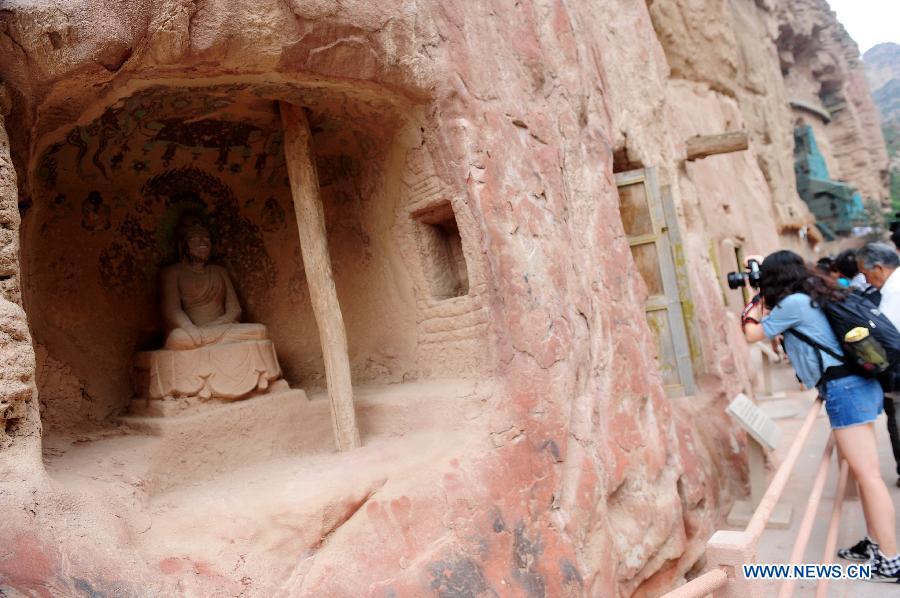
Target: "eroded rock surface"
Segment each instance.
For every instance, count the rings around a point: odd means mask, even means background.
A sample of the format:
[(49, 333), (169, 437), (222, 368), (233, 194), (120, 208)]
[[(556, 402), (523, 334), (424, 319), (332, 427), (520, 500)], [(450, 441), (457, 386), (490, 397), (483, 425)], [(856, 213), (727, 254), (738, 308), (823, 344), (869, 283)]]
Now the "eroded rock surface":
[(888, 180), (888, 158), (878, 111), (873, 100), (858, 47), (838, 21), (825, 0), (784, 1), (778, 4), (778, 48), (781, 65), (790, 98), (824, 109), (831, 119), (824, 137), (830, 173), (834, 179), (847, 181), (856, 187), (863, 197), (885, 203), (889, 201)]
[[(708, 536), (744, 485), (743, 437), (723, 412), (731, 395), (752, 389), (752, 372), (736, 322), (740, 299), (723, 294), (721, 274), (735, 267), (736, 246), (761, 254), (783, 245), (805, 249), (812, 219), (796, 193), (790, 161), (790, 114), (776, 50), (776, 15), (768, 2), (464, 2), (246, 2), (218, 0), (211, 2), (20, 2), (0, 15), (0, 74), (8, 91), (12, 162), (0, 147), (0, 192), (10, 218), (10, 268), (21, 259), (27, 274), (6, 279), (9, 362), (1, 372), (25, 413), (0, 459), (0, 506), (17, 515), (0, 521), (0, 535), (12, 552), (0, 562), (1, 583), (20, 591), (290, 595), (457, 595), (602, 596), (662, 593), (696, 567)], [(345, 313), (355, 382), (373, 383), (394, 400), (365, 404), (361, 452), (268, 463), (210, 481), (198, 470), (177, 472), (194, 485), (161, 493), (152, 472), (182, 467), (174, 457), (162, 464), (139, 461), (148, 442), (109, 423), (124, 405), (130, 352), (156, 334), (152, 312), (122, 308), (154, 305), (153, 273), (163, 260), (155, 223), (192, 184), (233, 244), (222, 260), (239, 273), (250, 255), (265, 275), (244, 283), (247, 310), (271, 330), (290, 383), (316, 386), (324, 374), (316, 344), (272, 109), (276, 100), (292, 101), (310, 109), (338, 295)], [(681, 237), (675, 252), (697, 390), (693, 397), (667, 398), (644, 305), (648, 292), (624, 233), (614, 173), (654, 166)], [(50, 479), (34, 457), (39, 428), (26, 312), (35, 336), (49, 422), (76, 441), (45, 442)], [(744, 129), (750, 134), (750, 150), (684, 162), (687, 138)], [(469, 382), (437, 383), (444, 402), (416, 402), (406, 383), (444, 378)], [(253, 122), (224, 141), (203, 134), (213, 120)], [(16, 258), (17, 200), (24, 217), (25, 258)], [(489, 392), (459, 391), (471, 381), (490, 381)], [(226, 441), (253, 449), (238, 429)], [(101, 341), (83, 342), (85, 330), (97, 330)], [(85, 409), (59, 405), (75, 397)], [(855, 155), (850, 140), (840, 155)], [(365, 465), (357, 485), (347, 483)]]
[(887, 143), (890, 166), (890, 191), (893, 199), (900, 198), (900, 45), (893, 43), (884, 43), (871, 48), (864, 56), (866, 72), (876, 105), (880, 112), (882, 124), (882, 132)]

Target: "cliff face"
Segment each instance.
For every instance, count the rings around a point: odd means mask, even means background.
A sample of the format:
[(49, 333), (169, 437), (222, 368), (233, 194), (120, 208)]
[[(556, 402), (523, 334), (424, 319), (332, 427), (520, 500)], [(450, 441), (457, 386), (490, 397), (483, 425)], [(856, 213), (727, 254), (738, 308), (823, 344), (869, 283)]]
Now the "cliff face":
[[(716, 126), (699, 121), (676, 133), (646, 126), (646, 114), (668, 120), (684, 99), (670, 105), (667, 63), (643, 4), (603, 2), (601, 19), (593, 6), (561, 3), (332, 2), (210, 3), (21, 3), (3, 14), (1, 73), (12, 100), (7, 122), (24, 215), (21, 289), (26, 313), (33, 313), (42, 396), (56, 432), (46, 437), (48, 466), (2, 451), (4, 493), (3, 543), (17, 552), (0, 564), (5, 582), (23, 591), (108, 592), (208, 593), (223, 587), (256, 595), (392, 595), (516, 593), (535, 595), (622, 595), (668, 587), (694, 566), (719, 515), (742, 489), (742, 438), (723, 411), (731, 392), (750, 389), (745, 360), (722, 343), (733, 335), (701, 226), (687, 222), (685, 254), (702, 256), (686, 268), (699, 283), (692, 306), (704, 313), (697, 396), (667, 399), (644, 303), (655, 282), (652, 267), (643, 280), (625, 236), (613, 171), (614, 153), (655, 168), (682, 205), (678, 163), (688, 133), (739, 126), (733, 105), (717, 105)], [(276, 335), (308, 319), (298, 246), (277, 214), (288, 214), (274, 101), (297, 102), (310, 110), (337, 286), (355, 362), (364, 447), (346, 455), (295, 454), (288, 465), (244, 469), (210, 480), (229, 465), (214, 459), (188, 468), (193, 452), (235, 445), (251, 453), (270, 440), (239, 428), (227, 438), (196, 429), (180, 454), (149, 465), (110, 419), (90, 420), (128, 404), (121, 390), (131, 350), (149, 333), (141, 306), (152, 304), (153, 278), (170, 209), (190, 191), (218, 222), (247, 304), (263, 319), (275, 301), (288, 301), (292, 311), (263, 320)], [(441, 268), (425, 238), (452, 238), (457, 224), (469, 285), (459, 297), (436, 297), (426, 270)], [(301, 327), (279, 343), (279, 354), (298, 387), (315, 387), (315, 344)], [(457, 401), (452, 409), (422, 402), (413, 383), (437, 379), (455, 363), (453, 375), (479, 381), (478, 393), (457, 381), (439, 386)], [(754, 190), (766, 187), (751, 156), (723, 158), (733, 174)], [(365, 406), (367, 379), (386, 385), (393, 416)], [(417, 216), (437, 206), (456, 214), (439, 228)], [(11, 430), (12, 447), (35, 448), (41, 439)], [(693, 190), (684, 218), (698, 220), (702, 198)], [(37, 426), (36, 396), (17, 397), (32, 408), (27, 420)], [(180, 475), (198, 485), (186, 495), (175, 481)], [(732, 223), (751, 220), (736, 201)], [(707, 166), (712, 187), (731, 193)], [(758, 233), (774, 245), (774, 224)], [(393, 305), (386, 319), (377, 310), (386, 301)], [(137, 437), (150, 447), (170, 441)], [(297, 424), (318, 430), (317, 417)]]
[[(766, 197), (760, 199), (764, 210), (774, 209), (779, 232), (786, 234), (781, 241), (791, 244), (792, 231), (812, 223), (811, 215), (797, 196), (791, 158), (792, 132), (788, 117), (787, 94), (777, 66), (777, 57), (774, 44), (775, 18), (767, 3), (735, 1), (702, 3), (702, 10), (682, 2), (648, 2), (654, 25), (670, 66), (673, 86), (703, 88), (712, 101), (735, 105), (741, 120), (727, 119), (724, 124), (729, 128), (746, 128), (749, 132), (755, 161), (768, 189), (761, 191)], [(676, 113), (692, 113), (690, 97), (684, 97), (675, 109)]]
[(888, 160), (878, 112), (873, 101), (858, 47), (838, 21), (825, 0), (784, 1), (778, 4), (778, 50), (789, 99), (810, 105), (827, 113), (831, 120), (818, 137), (826, 137), (823, 150), (826, 160), (835, 172), (830, 172), (832, 178), (849, 182), (858, 189), (864, 198), (873, 199), (885, 204), (889, 201), (888, 180)]
[[(0, 454), (0, 539), (14, 554), (0, 562), (4, 583), (23, 592), (207, 594), (220, 589), (251, 595), (624, 595), (661, 593), (694, 568), (719, 520), (744, 485), (743, 437), (723, 411), (736, 392), (752, 393), (753, 374), (737, 321), (741, 297), (724, 288), (723, 274), (737, 267), (738, 254), (809, 248), (811, 216), (797, 196), (791, 165), (790, 87), (781, 80), (780, 37), (774, 9), (766, 1), (440, 2), (436, 1), (266, 2), (48, 2), (38, 0), (0, 12), (0, 74), (9, 97), (2, 102), (10, 145), (0, 144), (0, 195), (7, 212), (3, 237), (6, 349), (24, 356), (3, 366), (5, 399), (14, 402)], [(171, 441), (124, 433), (111, 416), (126, 406), (131, 352), (154, 340), (154, 274), (165, 258), (166, 225), (185, 196), (214, 216), (249, 313), (269, 325), (293, 385), (313, 390), (323, 377), (286, 181), (276, 101), (297, 103), (309, 109), (338, 296), (345, 314), (363, 427), (363, 449), (335, 456), (326, 442), (286, 459), (229, 473), (224, 450), (263, 451), (264, 438), (247, 433), (251, 422), (233, 422), (225, 438), (201, 429), (179, 435), (177, 449), (147, 465), (145, 448)], [(684, 325), (693, 395), (668, 398), (667, 326)], [(746, 130), (750, 149), (687, 161), (688, 138)], [(854, 165), (866, 129), (859, 108), (847, 109), (859, 127), (834, 139), (838, 162)], [(655, 213), (617, 189), (617, 177), (647, 182)], [(649, 254), (630, 243), (631, 227), (662, 218)], [(685, 315), (662, 320), (644, 309), (649, 297), (665, 297)], [(38, 458), (41, 440), (36, 379), (45, 420), (56, 430), (44, 437), (46, 466)], [(796, 54), (826, 55), (827, 40), (812, 35)], [(327, 408), (296, 424), (311, 435), (327, 422)], [(192, 469), (193, 452), (223, 452)], [(366, 402), (375, 392), (388, 395), (383, 404)]]
[(882, 132), (886, 142), (890, 163), (890, 190), (895, 212), (900, 206), (900, 155), (900, 45), (892, 43), (878, 44), (866, 52), (863, 58), (867, 75), (873, 98), (881, 116)]

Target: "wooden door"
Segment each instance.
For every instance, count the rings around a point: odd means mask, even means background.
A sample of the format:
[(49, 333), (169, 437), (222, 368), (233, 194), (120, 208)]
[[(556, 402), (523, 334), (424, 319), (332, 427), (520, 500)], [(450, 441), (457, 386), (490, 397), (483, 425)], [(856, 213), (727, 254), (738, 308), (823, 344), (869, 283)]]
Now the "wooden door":
[(635, 262), (648, 290), (648, 299), (645, 307), (647, 322), (657, 341), (659, 366), (667, 393), (672, 397), (694, 393), (694, 386), (690, 347), (687, 335), (670, 238), (670, 228), (662, 202), (655, 167), (616, 174), (622, 220)]

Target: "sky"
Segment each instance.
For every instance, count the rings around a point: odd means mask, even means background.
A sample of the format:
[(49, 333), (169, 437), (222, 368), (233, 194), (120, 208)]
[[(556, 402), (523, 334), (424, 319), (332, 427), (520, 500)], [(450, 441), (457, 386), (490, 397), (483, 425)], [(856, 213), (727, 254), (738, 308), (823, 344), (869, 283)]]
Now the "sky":
[(857, 43), (862, 54), (875, 45), (885, 42), (892, 42), (900, 44), (900, 0), (828, 0), (831, 7), (836, 13), (838, 18), (850, 35)]

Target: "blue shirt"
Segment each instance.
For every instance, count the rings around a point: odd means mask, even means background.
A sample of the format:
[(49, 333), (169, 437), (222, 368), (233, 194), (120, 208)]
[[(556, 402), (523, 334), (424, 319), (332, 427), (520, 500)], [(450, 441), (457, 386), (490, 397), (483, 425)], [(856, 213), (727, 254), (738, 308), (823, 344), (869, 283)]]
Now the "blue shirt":
[(843, 355), (842, 350), (832, 330), (824, 313), (820, 308), (813, 306), (811, 298), (803, 293), (795, 293), (782, 299), (761, 322), (765, 335), (771, 339), (784, 334), (784, 347), (801, 382), (808, 388), (813, 388), (820, 379), (824, 369), (841, 364), (842, 362), (828, 354), (813, 347), (793, 335), (783, 333), (790, 329), (795, 329), (838, 354)]

